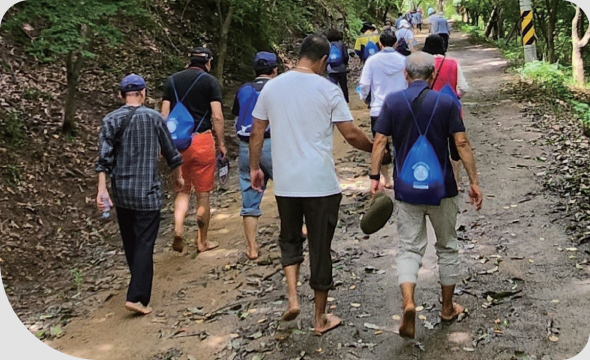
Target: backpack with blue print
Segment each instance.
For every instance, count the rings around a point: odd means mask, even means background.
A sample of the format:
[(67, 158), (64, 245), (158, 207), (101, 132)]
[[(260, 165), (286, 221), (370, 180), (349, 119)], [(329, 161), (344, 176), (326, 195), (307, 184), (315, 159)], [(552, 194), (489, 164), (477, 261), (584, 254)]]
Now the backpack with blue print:
[(369, 40), (365, 46), (364, 48), (363, 57), (365, 61), (371, 56), (377, 53), (379, 50), (376, 43), (371, 40)]
[(263, 79), (244, 84), (237, 93), (237, 99), (239, 103), (239, 114), (235, 122), (235, 128), (239, 137), (249, 137), (251, 133), (253, 120), (252, 113), (256, 104), (261, 91), (268, 79)]
[[(400, 166), (396, 166), (397, 176), (396, 190), (400, 195), (402, 201), (413, 204), (428, 205), (439, 205), (441, 201), (446, 195), (445, 179), (446, 169), (446, 160), (444, 169), (442, 168), (437, 155), (433, 147), (426, 137), (439, 103), (440, 94), (438, 94), (434, 108), (427, 126), (424, 132), (422, 132), (416, 119), (414, 111), (404, 90), (403, 94), (410, 108), (410, 113), (420, 135), (410, 149), (405, 159), (401, 163), (400, 159), (396, 159), (396, 163), (401, 165), (401, 171)], [(444, 159), (449, 155), (445, 154)]]
[(195, 126), (195, 120), (183, 103), (184, 100), (193, 87), (201, 78), (206, 72), (202, 72), (194, 81), (189, 88), (184, 96), (180, 100), (177, 92), (173, 77), (170, 77), (170, 81), (175, 95), (176, 103), (169, 115), (166, 121), (167, 127), (171, 135), (174, 144), (178, 150), (182, 150), (186, 149), (191, 145), (192, 139), (192, 134), (198, 130), (209, 111), (206, 112), (196, 127)]
[(344, 63), (343, 56), (342, 52), (341, 51), (337, 45), (335, 41), (331, 43), (331, 48), (328, 59), (328, 64), (332, 67), (336, 67), (341, 65)]

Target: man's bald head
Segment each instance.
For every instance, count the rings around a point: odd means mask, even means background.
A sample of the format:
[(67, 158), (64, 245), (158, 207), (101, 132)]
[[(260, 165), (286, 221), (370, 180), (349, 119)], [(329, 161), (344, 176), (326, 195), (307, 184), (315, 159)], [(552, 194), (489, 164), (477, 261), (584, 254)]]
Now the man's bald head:
[(405, 68), (408, 78), (413, 81), (418, 80), (423, 80), (428, 81), (432, 77), (435, 68), (434, 63), (434, 57), (426, 52), (419, 51), (412, 54), (406, 58), (406, 66)]

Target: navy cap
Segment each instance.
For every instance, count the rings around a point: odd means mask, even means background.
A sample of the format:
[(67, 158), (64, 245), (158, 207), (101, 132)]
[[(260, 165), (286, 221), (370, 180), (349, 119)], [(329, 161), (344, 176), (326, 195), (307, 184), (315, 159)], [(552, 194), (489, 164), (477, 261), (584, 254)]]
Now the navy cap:
[(124, 93), (132, 91), (140, 91), (146, 88), (146, 84), (144, 79), (140, 76), (136, 74), (130, 74), (123, 78), (120, 84), (120, 89), (121, 93)]
[(269, 52), (261, 51), (263, 52), (258, 52), (255, 56), (253, 62), (253, 66), (255, 70), (259, 70), (267, 68), (274, 68), (278, 66), (277, 57), (275, 54)]

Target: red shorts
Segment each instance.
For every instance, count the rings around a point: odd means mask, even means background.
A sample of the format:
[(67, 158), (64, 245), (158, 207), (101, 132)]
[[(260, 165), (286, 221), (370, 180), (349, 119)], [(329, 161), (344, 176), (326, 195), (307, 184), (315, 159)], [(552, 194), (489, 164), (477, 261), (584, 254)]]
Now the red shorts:
[(193, 135), (192, 142), (188, 148), (180, 152), (183, 158), (182, 173), (185, 183), (184, 187), (181, 191), (188, 194), (193, 187), (197, 193), (202, 192), (208, 192), (212, 191), (214, 187), (216, 164), (216, 155), (215, 142), (211, 130), (203, 133)]

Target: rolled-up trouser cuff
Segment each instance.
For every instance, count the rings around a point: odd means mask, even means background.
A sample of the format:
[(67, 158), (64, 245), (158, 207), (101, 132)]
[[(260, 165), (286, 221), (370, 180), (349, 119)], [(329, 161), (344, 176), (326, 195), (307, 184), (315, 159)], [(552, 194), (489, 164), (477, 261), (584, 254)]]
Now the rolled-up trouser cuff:
[(245, 217), (259, 217), (262, 215), (262, 211), (258, 208), (242, 208), (240, 212), (240, 216)]

